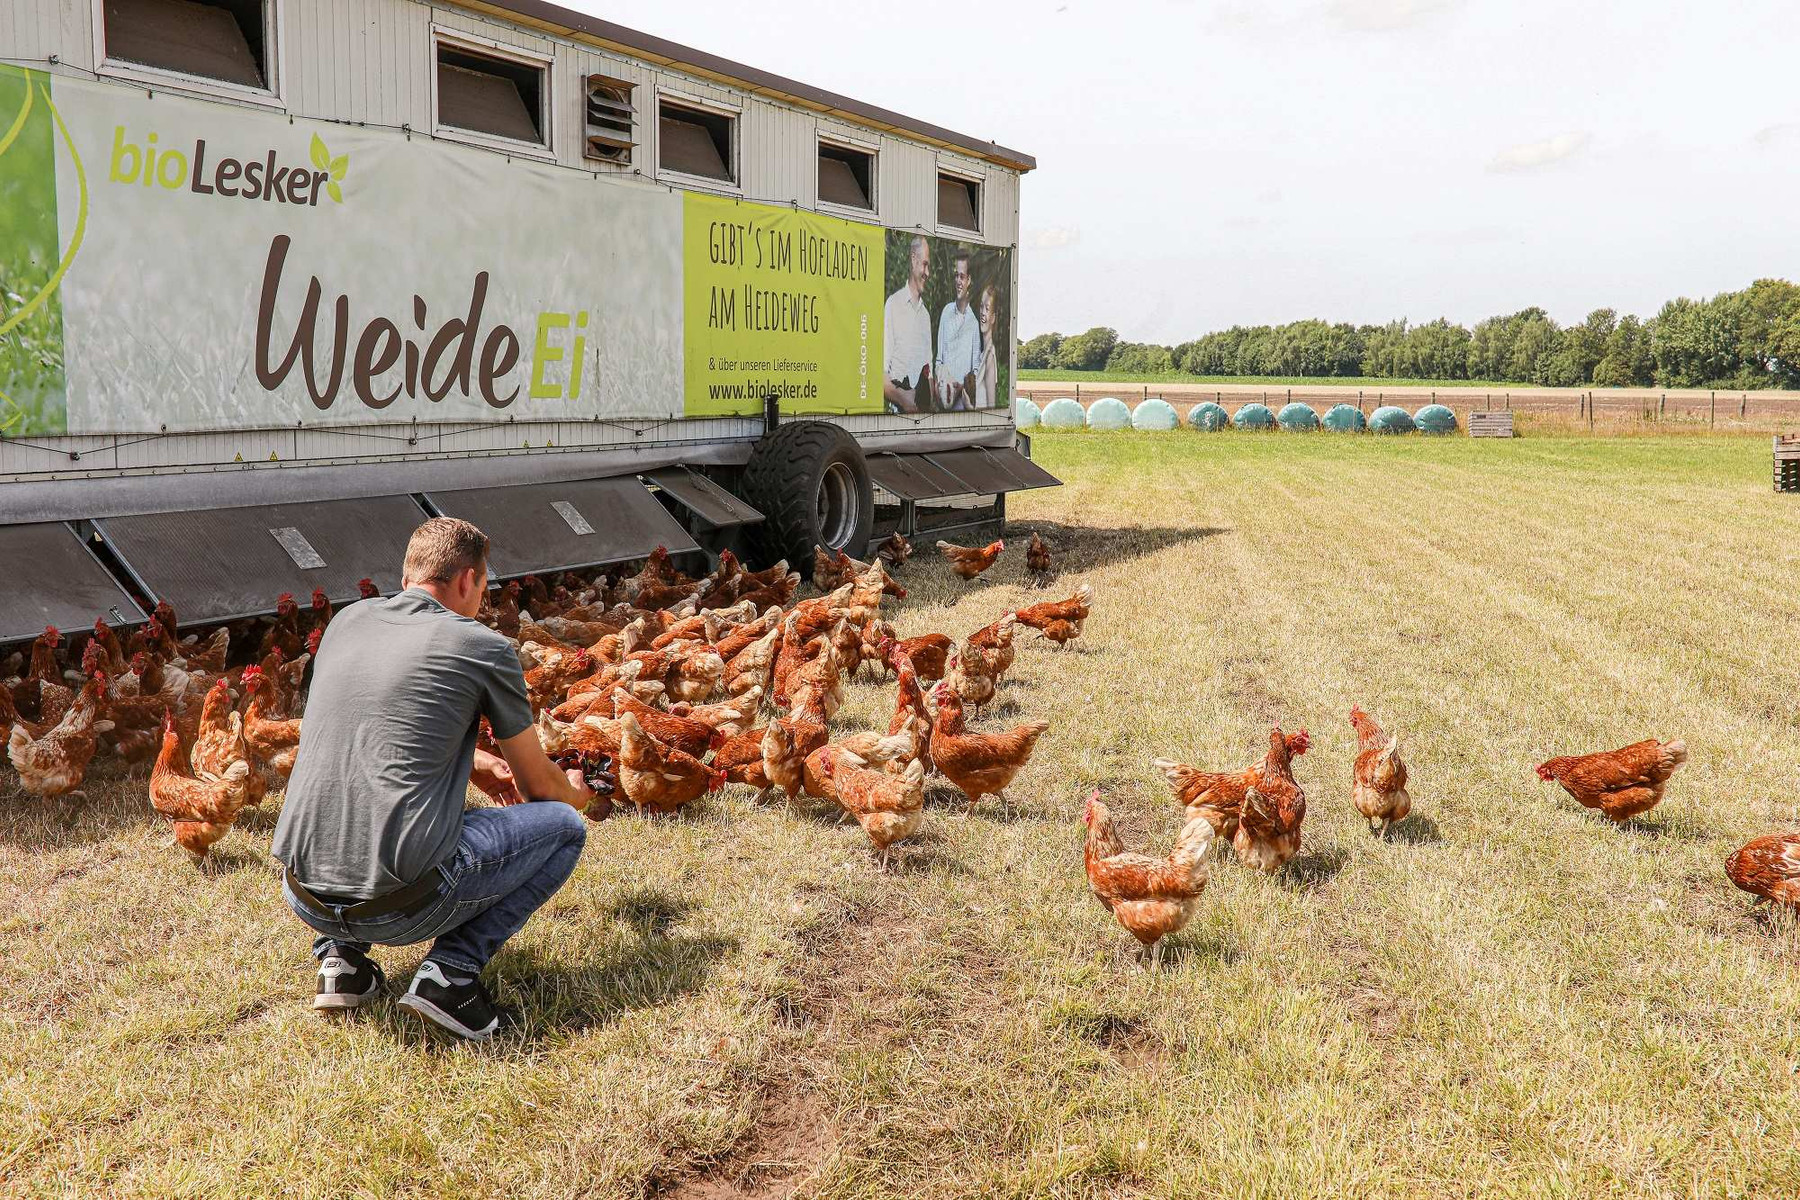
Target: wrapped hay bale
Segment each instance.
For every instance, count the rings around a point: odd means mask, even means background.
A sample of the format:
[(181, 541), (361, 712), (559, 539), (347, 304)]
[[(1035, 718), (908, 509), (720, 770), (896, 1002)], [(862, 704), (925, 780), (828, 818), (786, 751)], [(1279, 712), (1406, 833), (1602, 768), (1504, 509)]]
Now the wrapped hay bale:
[(1413, 416), (1413, 421), (1418, 431), (1425, 434), (1442, 435), (1455, 433), (1457, 426), (1457, 420), (1453, 410), (1443, 404), (1430, 404), (1419, 409)]
[(1322, 420), (1322, 425), (1325, 430), (1333, 432), (1364, 432), (1368, 426), (1360, 409), (1353, 405), (1340, 402), (1327, 411)]
[(1238, 429), (1269, 430), (1276, 427), (1276, 416), (1267, 406), (1260, 403), (1251, 403), (1242, 406), (1232, 418), (1233, 425)]
[(1050, 401), (1042, 410), (1040, 417), (1041, 423), (1045, 428), (1056, 429), (1080, 429), (1086, 424), (1086, 414), (1081, 404), (1070, 398), (1064, 397)]
[(1169, 431), (1178, 428), (1180, 422), (1175, 409), (1161, 398), (1152, 398), (1142, 402), (1131, 412), (1131, 424), (1134, 429), (1142, 431)]
[(1288, 431), (1316, 431), (1319, 427), (1318, 415), (1306, 404), (1299, 402), (1290, 402), (1281, 409), (1276, 419), (1282, 429)]
[(1131, 412), (1123, 402), (1113, 397), (1104, 397), (1093, 402), (1088, 408), (1086, 416), (1086, 424), (1089, 429), (1100, 431), (1114, 431), (1124, 429), (1131, 424)]
[(1368, 427), (1371, 432), (1379, 434), (1403, 434), (1415, 432), (1413, 418), (1403, 409), (1396, 406), (1388, 405), (1377, 409), (1369, 418)]
[(1203, 432), (1217, 432), (1227, 427), (1230, 423), (1230, 417), (1224, 408), (1213, 402), (1205, 402), (1192, 408), (1188, 415), (1187, 422), (1190, 427)]

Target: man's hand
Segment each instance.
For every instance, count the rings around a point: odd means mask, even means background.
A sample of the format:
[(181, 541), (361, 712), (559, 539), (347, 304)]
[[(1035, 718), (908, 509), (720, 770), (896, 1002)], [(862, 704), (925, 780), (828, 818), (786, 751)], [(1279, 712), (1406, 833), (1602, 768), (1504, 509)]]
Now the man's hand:
[(524, 800), (517, 788), (511, 767), (504, 759), (479, 749), (475, 753), (475, 758), (471, 774), (471, 782), (497, 804), (507, 806), (520, 803)]
[(595, 798), (578, 771), (558, 768), (545, 754), (538, 739), (535, 728), (528, 727), (520, 733), (498, 742), (511, 771), (513, 786), (527, 800), (562, 801), (586, 813)]

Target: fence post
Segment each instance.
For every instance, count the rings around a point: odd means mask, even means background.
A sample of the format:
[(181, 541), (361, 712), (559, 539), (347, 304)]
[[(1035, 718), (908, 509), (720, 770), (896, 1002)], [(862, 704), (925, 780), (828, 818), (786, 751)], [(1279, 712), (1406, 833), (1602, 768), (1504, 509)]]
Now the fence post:
[(1359, 388), (1357, 406), (1359, 414), (1361, 414), (1363, 405), (1363, 390)]
[(1595, 407), (1592, 393), (1590, 392), (1588, 396), (1587, 412), (1590, 431), (1592, 434), (1594, 427), (1594, 423)]
[(1747, 392), (1741, 393), (1740, 408), (1740, 420), (1743, 420), (1746, 416), (1747, 396)]
[(1511, 412), (1510, 399), (1510, 392), (1504, 393), (1506, 411)]
[(1716, 425), (1716, 391), (1710, 392), (1709, 413), (1709, 426)]
[(1662, 393), (1660, 397), (1658, 411), (1658, 420), (1660, 421), (1666, 412), (1666, 393)]

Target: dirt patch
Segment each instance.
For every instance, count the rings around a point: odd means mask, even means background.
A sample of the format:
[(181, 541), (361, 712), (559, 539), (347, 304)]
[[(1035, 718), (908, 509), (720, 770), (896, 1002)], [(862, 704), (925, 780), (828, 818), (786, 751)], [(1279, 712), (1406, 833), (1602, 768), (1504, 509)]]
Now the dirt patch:
[[(663, 1179), (651, 1178), (649, 1193), (670, 1200), (783, 1200), (813, 1176), (839, 1146), (839, 1135), (827, 1100), (810, 1083), (849, 1042), (884, 1041), (899, 1031), (899, 1021), (883, 1019), (881, 1007), (854, 1003), (889, 981), (907, 948), (910, 931), (899, 912), (884, 906), (854, 906), (827, 892), (813, 891), (804, 899), (827, 910), (796, 936), (796, 970), (789, 988), (770, 998), (776, 1026), (792, 1039), (792, 1052), (785, 1055), (783, 1072), (759, 1095), (752, 1124), (724, 1156)], [(851, 1007), (859, 1013), (856, 1021), (839, 1019)]]
[(821, 1099), (815, 1094), (784, 1086), (764, 1097), (756, 1122), (727, 1159), (700, 1175), (682, 1180), (655, 1194), (673, 1200), (785, 1200), (834, 1149), (837, 1136)]

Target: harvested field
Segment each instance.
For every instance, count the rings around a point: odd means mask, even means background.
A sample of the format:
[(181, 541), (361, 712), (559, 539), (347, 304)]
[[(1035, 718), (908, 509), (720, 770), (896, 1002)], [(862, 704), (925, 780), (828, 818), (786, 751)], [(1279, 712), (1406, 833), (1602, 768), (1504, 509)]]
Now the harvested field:
[[(496, 992), (524, 1021), (489, 1046), (448, 1046), (388, 1005), (345, 1025), (314, 1017), (308, 937), (283, 906), (266, 856), (274, 813), (252, 813), (196, 872), (148, 808), (141, 780), (100, 780), (73, 812), (30, 799), (0, 773), (0, 1191), (31, 1195), (721, 1196), (1792, 1196), (1800, 1176), (1800, 924), (1732, 889), (1720, 864), (1746, 838), (1800, 823), (1800, 722), (1792, 653), (1800, 605), (1800, 498), (1770, 493), (1767, 438), (1380, 439), (1042, 435), (1035, 452), (1068, 486), (1015, 498), (1007, 556), (971, 585), (923, 550), (904, 571), (900, 631), (965, 633), (1036, 598), (1011, 539), (1039, 529), (1063, 561), (1051, 597), (1087, 581), (1098, 594), (1085, 636), (1063, 651), (1028, 643), (981, 727), (1041, 717), (1053, 723), (1005, 809), (989, 799), (969, 818), (934, 784), (924, 833), (877, 876), (865, 837), (820, 808), (757, 807), (736, 787), (674, 821), (620, 817), (593, 828), (573, 881), (495, 961)], [(1249, 762), (1275, 719), (1315, 735), (1296, 771), (1310, 798), (1301, 855), (1271, 878), (1215, 856), (1212, 882), (1156, 977), (1134, 971), (1131, 941), (1088, 895), (1081, 865), (1081, 800), (1102, 786), (1129, 845), (1165, 852), (1182, 819), (1149, 760), (1162, 754), (1221, 769)], [(1691, 754), (1662, 805), (1629, 828), (1610, 827), (1531, 773), (1538, 760), (1654, 736), (1685, 738)], [(1348, 800), (1354, 701), (1403, 737), (1416, 813), (1387, 842), (1370, 837)], [(886, 722), (891, 692), (867, 680), (852, 688), (840, 726)], [(380, 954), (398, 985), (421, 950)]]

